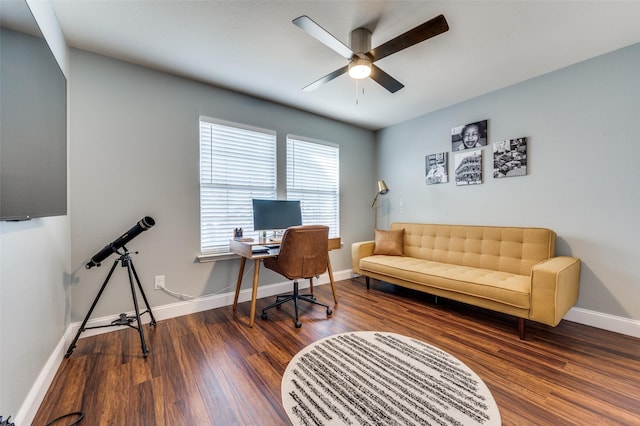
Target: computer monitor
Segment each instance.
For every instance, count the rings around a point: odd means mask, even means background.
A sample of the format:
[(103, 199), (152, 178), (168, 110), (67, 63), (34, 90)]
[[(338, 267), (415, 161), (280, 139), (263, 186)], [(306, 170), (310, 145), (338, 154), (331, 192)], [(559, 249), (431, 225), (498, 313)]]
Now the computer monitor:
[(301, 208), (300, 201), (288, 200), (269, 200), (253, 199), (253, 219), (255, 231), (269, 231), (282, 230), (292, 226), (297, 226), (302, 225)]

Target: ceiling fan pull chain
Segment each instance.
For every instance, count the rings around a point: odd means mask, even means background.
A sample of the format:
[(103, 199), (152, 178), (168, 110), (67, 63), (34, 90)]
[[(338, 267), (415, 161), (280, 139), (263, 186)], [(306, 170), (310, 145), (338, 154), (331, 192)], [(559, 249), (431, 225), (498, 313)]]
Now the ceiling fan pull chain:
[[(359, 80), (355, 80), (356, 83), (355, 88), (355, 104), (358, 105), (359, 105), (359, 97), (360, 93), (359, 86)], [(364, 83), (361, 91), (363, 98), (365, 94), (365, 86)]]

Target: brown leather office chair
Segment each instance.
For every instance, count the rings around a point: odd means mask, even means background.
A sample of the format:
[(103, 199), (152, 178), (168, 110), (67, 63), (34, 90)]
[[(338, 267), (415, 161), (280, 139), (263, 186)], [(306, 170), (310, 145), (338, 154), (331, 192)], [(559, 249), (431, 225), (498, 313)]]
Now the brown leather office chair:
[(322, 274), (327, 270), (328, 258), (328, 237), (329, 227), (321, 225), (293, 226), (286, 230), (283, 235), (278, 256), (274, 258), (268, 258), (263, 261), (264, 266), (294, 281), (293, 294), (277, 296), (276, 302), (268, 306), (262, 310), (262, 319), (267, 320), (267, 310), (293, 300), (295, 309), (295, 328), (302, 327), (298, 315), (298, 301), (301, 300), (325, 307), (327, 315), (331, 315), (332, 311), (329, 306), (318, 302), (312, 294), (306, 295), (299, 294), (298, 279), (309, 279), (312, 287), (313, 277)]

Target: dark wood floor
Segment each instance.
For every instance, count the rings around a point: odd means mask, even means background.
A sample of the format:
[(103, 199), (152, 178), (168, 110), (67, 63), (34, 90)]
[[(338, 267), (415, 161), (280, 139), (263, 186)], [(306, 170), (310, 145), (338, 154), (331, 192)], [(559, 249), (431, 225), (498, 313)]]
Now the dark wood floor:
[[(373, 281), (371, 290), (367, 292), (362, 278), (337, 282), (340, 301), (329, 320), (321, 307), (304, 307), (301, 329), (294, 328), (289, 307), (272, 311), (267, 321), (257, 320), (254, 328), (248, 328), (249, 302), (239, 305), (237, 313), (226, 307), (158, 322), (156, 329), (144, 326), (151, 354), (146, 358), (142, 357), (137, 331), (130, 329), (80, 339), (74, 353), (63, 361), (33, 423), (41, 426), (62, 414), (81, 409), (84, 413), (83, 425), (284, 425), (289, 424), (280, 402), (280, 381), (287, 364), (294, 354), (315, 340), (337, 333), (360, 330), (372, 330), (398, 333), (425, 341), (450, 353), (473, 369), (489, 387), (499, 407), (504, 425), (600, 425), (607, 424), (640, 425), (640, 339), (633, 338), (565, 321), (555, 328), (529, 323), (525, 342), (518, 339), (515, 319), (441, 299), (437, 305), (432, 297)], [(323, 301), (331, 300), (330, 286), (316, 288), (316, 296)], [(270, 298), (258, 301), (258, 310), (270, 302)]]

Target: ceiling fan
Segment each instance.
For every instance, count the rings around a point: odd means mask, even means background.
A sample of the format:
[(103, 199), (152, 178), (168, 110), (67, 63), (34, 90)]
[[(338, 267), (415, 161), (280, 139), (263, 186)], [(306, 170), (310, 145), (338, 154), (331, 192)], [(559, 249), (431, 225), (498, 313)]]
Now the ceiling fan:
[(448, 31), (449, 27), (447, 22), (443, 15), (433, 18), (371, 50), (371, 31), (365, 28), (357, 28), (351, 32), (350, 42), (351, 47), (347, 46), (307, 16), (303, 15), (291, 21), (298, 27), (345, 58), (350, 61), (347, 65), (333, 72), (306, 86), (301, 90), (308, 91), (313, 90), (343, 74), (347, 73), (355, 79), (371, 78), (390, 92), (394, 93), (403, 88), (404, 85), (376, 66), (374, 62), (440, 34)]

